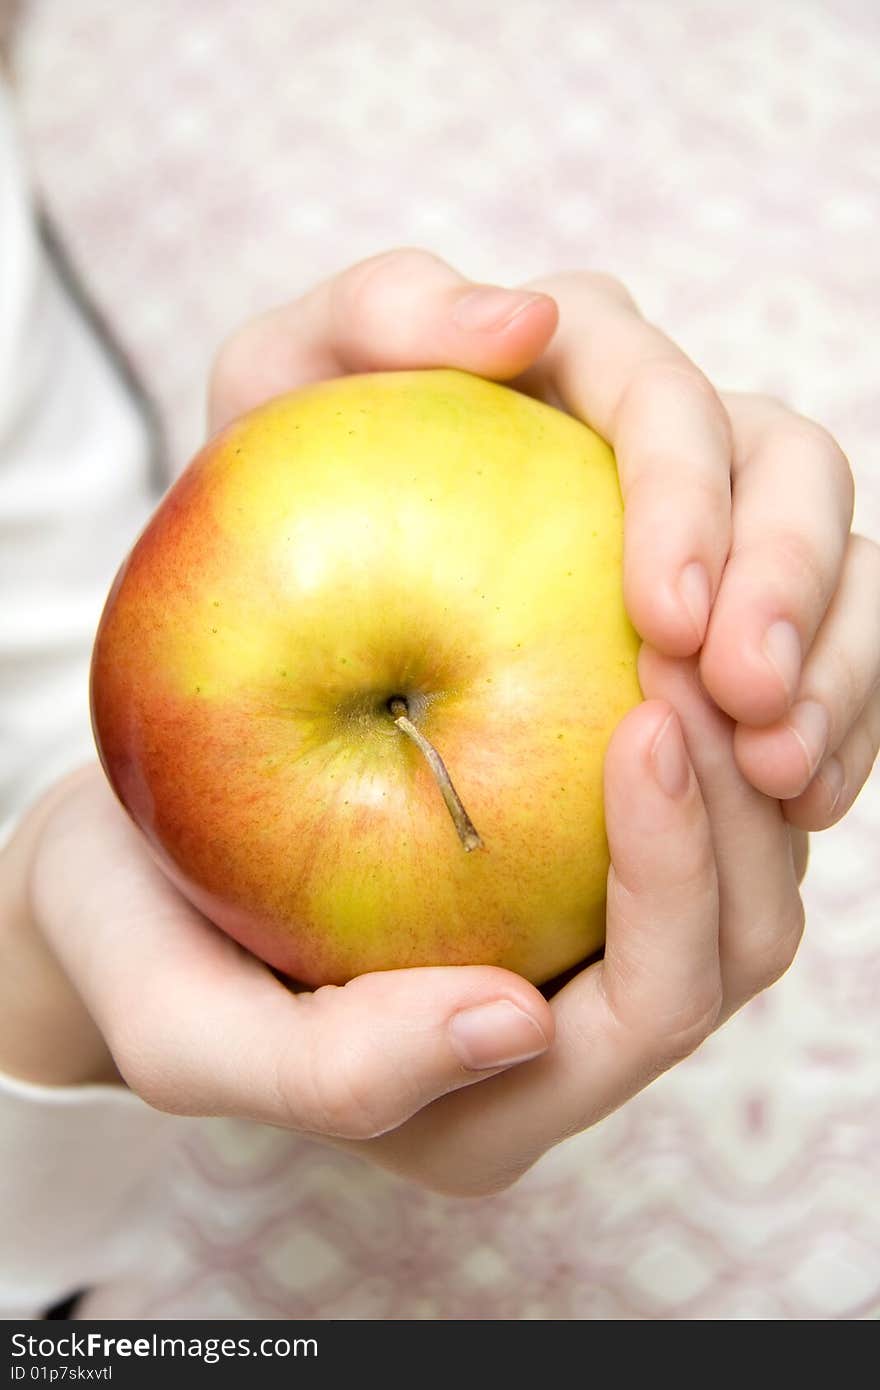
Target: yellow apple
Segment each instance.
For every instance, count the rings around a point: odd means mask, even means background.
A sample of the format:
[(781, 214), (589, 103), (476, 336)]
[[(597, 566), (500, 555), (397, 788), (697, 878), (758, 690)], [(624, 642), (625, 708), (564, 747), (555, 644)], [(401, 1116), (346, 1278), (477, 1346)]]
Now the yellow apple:
[(307, 984), (339, 983), (368, 970), (439, 964), (496, 964), (542, 984), (602, 946), (608, 854), (602, 808), (602, 765), (608, 738), (621, 716), (641, 699), (636, 672), (637, 641), (622, 599), (622, 505), (613, 452), (594, 432), (566, 414), (504, 386), (449, 369), (357, 375), (309, 386), (261, 405), (212, 439), (170, 489), (115, 580), (94, 645), (91, 694), (95, 738), (108, 779), (170, 878), (207, 917), (272, 966)]

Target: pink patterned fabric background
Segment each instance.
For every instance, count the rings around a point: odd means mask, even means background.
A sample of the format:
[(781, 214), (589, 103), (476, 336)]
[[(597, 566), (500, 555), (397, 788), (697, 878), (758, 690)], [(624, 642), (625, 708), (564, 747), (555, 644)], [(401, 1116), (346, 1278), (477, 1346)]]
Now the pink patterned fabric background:
[[(878, 337), (880, 330), (880, 7), (872, 0), (594, 0), (372, 0), (292, 0), (151, 0), (151, 4), (28, 0), (16, 41), (19, 94), (36, 175), (75, 259), (162, 407), (176, 470), (200, 443), (206, 370), (221, 339), (247, 314), (292, 296), (353, 260), (397, 244), (424, 244), (475, 277), (510, 282), (558, 268), (598, 267), (622, 276), (647, 314), (665, 327), (721, 387), (769, 390), (831, 427), (850, 456), (857, 481), (856, 528), (880, 536)], [(330, 1318), (857, 1319), (880, 1317), (880, 778), (876, 775), (844, 825), (814, 839), (804, 948), (790, 973), (691, 1058), (602, 1125), (553, 1151), (509, 1194), (473, 1203), (427, 1196), (345, 1157), (271, 1131), (217, 1121), (197, 1123), (172, 1175), (178, 1217), (166, 1237), (164, 1290), (145, 1301), (149, 1316), (222, 1316), (245, 1303), (253, 1316), (313, 1315)]]

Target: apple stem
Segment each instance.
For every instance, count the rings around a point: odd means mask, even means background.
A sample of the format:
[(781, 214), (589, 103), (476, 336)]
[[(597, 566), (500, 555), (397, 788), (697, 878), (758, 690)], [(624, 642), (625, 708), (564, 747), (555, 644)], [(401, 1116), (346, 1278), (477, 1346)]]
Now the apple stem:
[(408, 718), (408, 708), (404, 699), (396, 697), (389, 701), (389, 709), (396, 726), (413, 741), (423, 754), (431, 768), (464, 849), (468, 853), (484, 846), (481, 838), (469, 817), (454, 787), (448, 772), (438, 752), (429, 741)]

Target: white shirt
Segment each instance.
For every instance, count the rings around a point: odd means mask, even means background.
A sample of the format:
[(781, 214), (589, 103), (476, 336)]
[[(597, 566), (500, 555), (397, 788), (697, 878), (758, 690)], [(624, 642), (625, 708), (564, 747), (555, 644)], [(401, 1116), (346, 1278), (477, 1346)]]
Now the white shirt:
[[(0, 825), (4, 839), (22, 808), (62, 774), (95, 754), (88, 719), (87, 678), (90, 649), (100, 608), (119, 561), (154, 504), (148, 433), (116, 370), (66, 292), (40, 242), (6, 88), (0, 82)], [(169, 1124), (121, 1088), (39, 1088), (0, 1077), (0, 1312), (32, 1317), (67, 1292), (109, 1273), (132, 1230), (119, 1217)]]

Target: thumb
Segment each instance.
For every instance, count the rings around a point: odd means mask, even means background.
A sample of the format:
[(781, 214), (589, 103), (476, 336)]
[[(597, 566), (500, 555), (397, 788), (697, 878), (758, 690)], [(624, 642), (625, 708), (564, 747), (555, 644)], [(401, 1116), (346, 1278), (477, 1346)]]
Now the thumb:
[[(218, 1114), (246, 1118), (323, 1137), (365, 1140), (394, 1129), (437, 1098), (542, 1054), (554, 1035), (553, 1013), (539, 992), (518, 976), (493, 967), (439, 967), (362, 975), (344, 986), (325, 986), (312, 993), (292, 993), (258, 962), (224, 940), (207, 922), (192, 920), (188, 943), (202, 959), (187, 961), (187, 946), (163, 956), (161, 966), (153, 971), (151, 1000), (126, 998), (126, 989), (114, 993), (110, 1019), (104, 998), (104, 1025), (118, 1068), (130, 1087), (156, 1108), (178, 1114)], [(174, 927), (179, 939), (187, 935), (181, 912)]]
[(245, 411), (278, 394), (308, 382), (355, 372), (453, 367), (496, 380), (509, 380), (522, 372), (541, 355), (555, 332), (558, 320), (557, 304), (548, 294), (524, 289), (508, 289), (469, 281), (441, 259), (424, 250), (405, 248), (387, 252), (358, 263), (314, 288), (302, 298), (250, 320), (223, 345), (215, 361), (209, 389), (209, 429), (214, 432)]
[(284, 1064), (278, 1072), (292, 1127), (335, 1137), (366, 1140), (393, 1129), (443, 1095), (540, 1055), (548, 1048), (554, 1031), (553, 1013), (539, 992), (513, 973), (490, 967), (439, 967), (368, 974), (344, 986), (321, 989), (311, 996), (298, 995), (284, 1022)]
[(520, 976), (496, 967), (441, 967), (371, 973), (347, 984), (294, 994), (270, 970), (195, 911), (159, 870), (96, 767), (51, 811), (34, 865), (32, 892), (42, 931), (105, 1041), (127, 1085), (155, 1108), (179, 1114), (237, 1116), (326, 1136), (368, 1138), (393, 1128), (438, 1097), (542, 1053), (554, 1038), (553, 1014), (541, 994)]

